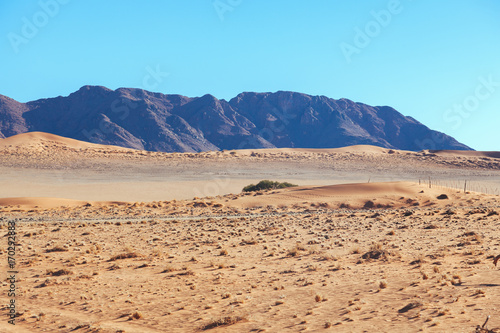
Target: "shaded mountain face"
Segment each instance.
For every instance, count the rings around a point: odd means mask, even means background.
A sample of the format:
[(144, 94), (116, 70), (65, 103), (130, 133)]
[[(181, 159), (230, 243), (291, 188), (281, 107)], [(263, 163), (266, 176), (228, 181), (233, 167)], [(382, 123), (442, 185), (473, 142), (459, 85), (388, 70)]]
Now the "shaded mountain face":
[(434, 131), (412, 118), (404, 116), (389, 106), (374, 107), (344, 99), (336, 100), (321, 96), (312, 96), (293, 92), (257, 93), (250, 92), (242, 93), (229, 101), (220, 100), (210, 95), (194, 98), (177, 95), (168, 95), (137, 89), (120, 88), (114, 91), (101, 86), (85, 86), (68, 96), (37, 100), (22, 104), (0, 94), (0, 138), (31, 131), (41, 131), (88, 142), (121, 146), (130, 148), (169, 152), (194, 152), (225, 149), (290, 148), (334, 148), (359, 144), (367, 144), (396, 149), (410, 150), (437, 149), (470, 150), (467, 146), (442, 133)]

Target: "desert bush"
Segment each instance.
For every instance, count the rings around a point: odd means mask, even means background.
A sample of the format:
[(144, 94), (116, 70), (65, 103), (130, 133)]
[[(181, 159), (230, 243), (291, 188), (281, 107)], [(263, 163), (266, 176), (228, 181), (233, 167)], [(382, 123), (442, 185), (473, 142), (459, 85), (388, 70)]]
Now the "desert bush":
[(299, 251), (305, 251), (305, 248), (301, 246), (297, 245), (292, 248), (288, 250), (287, 255), (287, 256), (296, 257), (298, 254), (299, 256)]
[(143, 316), (141, 312), (136, 311), (128, 318), (131, 319), (136, 319), (136, 320), (144, 318), (143, 317)]
[(46, 272), (47, 275), (56, 276), (66, 275), (70, 275), (74, 273), (70, 271), (65, 269), (56, 270), (48, 269)]
[(136, 252), (124, 252), (126, 253), (119, 254), (112, 257), (107, 261), (113, 261), (121, 259), (135, 258), (139, 256)]
[(382, 244), (380, 243), (375, 243), (370, 247), (370, 251), (367, 252), (362, 255), (362, 258), (367, 260), (374, 259), (378, 259), (387, 260), (391, 256), (395, 256), (396, 254), (384, 248)]
[(223, 318), (215, 319), (211, 320), (209, 323), (201, 327), (202, 330), (207, 330), (221, 326), (227, 326), (235, 324), (246, 319), (236, 316), (228, 316)]
[(265, 190), (278, 189), (297, 186), (297, 185), (286, 182), (282, 182), (282, 183), (275, 181), (266, 180), (262, 180), (257, 184), (251, 184), (243, 188), (243, 192), (251, 192)]
[(54, 252), (63, 252), (68, 251), (68, 249), (61, 246), (54, 246), (53, 248), (49, 249), (46, 250), (47, 253)]

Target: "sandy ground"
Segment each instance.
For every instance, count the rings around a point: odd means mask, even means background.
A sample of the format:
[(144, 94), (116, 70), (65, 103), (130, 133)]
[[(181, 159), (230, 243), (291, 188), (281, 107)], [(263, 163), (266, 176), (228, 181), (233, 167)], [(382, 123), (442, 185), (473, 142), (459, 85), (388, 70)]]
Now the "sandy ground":
[[(500, 328), (500, 286), (498, 269), (492, 259), (499, 254), (500, 198), (495, 193), (500, 162), (494, 155), (479, 153), (468, 156), (446, 152), (399, 152), (370, 147), (315, 151), (276, 150), (191, 154), (164, 154), (133, 151), (90, 145), (37, 134), (0, 142), (1, 194), (0, 205), (0, 227), (4, 232), (0, 268), (7, 272), (7, 222), (16, 219), (17, 318), (15, 327), (7, 323), (7, 306), (1, 308), (0, 332), (270, 332), (328, 331), (335, 332), (472, 332), (490, 316), (487, 326), (491, 329)], [(253, 193), (241, 193), (241, 187), (269, 175), (281, 180), (300, 180), (299, 187)], [(229, 184), (209, 193), (202, 188), (223, 175)], [(152, 197), (144, 196), (149, 185), (164, 182), (172, 187), (166, 194), (151, 186)], [(1, 304), (8, 304), (9, 280), (2, 278)], [(460, 190), (464, 179), (474, 179), (477, 189)], [(63, 195), (73, 187), (88, 186), (73, 196)], [(59, 187), (54, 180), (57, 174), (68, 176)], [(198, 194), (177, 187), (199, 186)], [(125, 175), (134, 177), (130, 183), (119, 186)], [(423, 181), (432, 175), (431, 185)], [(211, 173), (214, 179), (202, 179)], [(104, 186), (104, 194), (95, 194)]]

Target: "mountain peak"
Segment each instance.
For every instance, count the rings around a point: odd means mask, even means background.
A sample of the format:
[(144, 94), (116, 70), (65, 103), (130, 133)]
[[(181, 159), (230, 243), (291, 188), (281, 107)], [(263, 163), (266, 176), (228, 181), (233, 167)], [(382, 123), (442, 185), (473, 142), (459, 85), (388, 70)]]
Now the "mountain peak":
[(97, 85), (84, 85), (77, 91), (80, 92), (89, 91), (93, 92), (97, 92), (104, 91), (108, 92), (112, 91), (112, 90), (106, 87)]

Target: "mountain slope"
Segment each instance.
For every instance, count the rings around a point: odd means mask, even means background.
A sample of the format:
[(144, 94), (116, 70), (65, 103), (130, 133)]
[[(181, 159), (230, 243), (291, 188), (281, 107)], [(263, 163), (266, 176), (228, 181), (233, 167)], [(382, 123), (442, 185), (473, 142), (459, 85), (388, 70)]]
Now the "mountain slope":
[(218, 99), (210, 95), (194, 98), (150, 92), (139, 89), (125, 88), (114, 90), (98, 86), (85, 86), (68, 96), (45, 99), (22, 103), (0, 95), (0, 138), (31, 131), (45, 132), (94, 143), (165, 152), (188, 152), (227, 149), (290, 147), (295, 148), (333, 148), (361, 144), (366, 144), (395, 149), (412, 150), (434, 149), (453, 150), (470, 150), (469, 147), (442, 133), (434, 131), (410, 117), (406, 117), (392, 108), (385, 106), (375, 107), (345, 99), (336, 100), (321, 96), (313, 96), (292, 92), (261, 93), (245, 92), (228, 101)]

